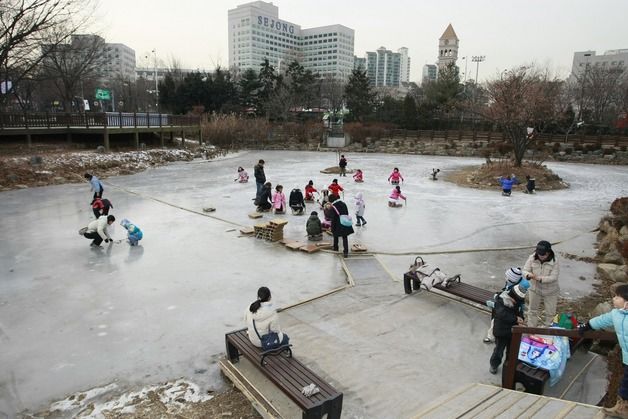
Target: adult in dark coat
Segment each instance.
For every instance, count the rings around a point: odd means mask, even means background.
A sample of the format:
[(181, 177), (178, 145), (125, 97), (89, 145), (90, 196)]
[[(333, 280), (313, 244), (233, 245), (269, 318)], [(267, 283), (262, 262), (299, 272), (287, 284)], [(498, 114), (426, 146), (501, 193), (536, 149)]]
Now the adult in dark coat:
[(335, 195), (331, 194), (329, 197), (329, 201), (335, 209), (333, 212), (331, 220), (331, 228), (333, 235), (333, 250), (338, 251), (339, 249), (338, 245), (339, 237), (342, 237), (343, 245), (343, 253), (344, 257), (347, 257), (349, 248), (348, 243), (348, 235), (353, 234), (354, 230), (352, 226), (345, 226), (340, 223), (340, 215), (349, 215), (347, 205)]
[(263, 186), (257, 199), (256, 198), (257, 212), (268, 211), (272, 206), (272, 201), (271, 196), (272, 190), (272, 186), (270, 182), (266, 182)]
[(266, 178), (264, 170), (264, 165), (265, 163), (263, 159), (260, 159), (257, 165), (254, 166), (254, 175), (256, 182), (257, 191), (256, 192), (256, 198), (259, 198), (261, 192), (263, 187), (266, 182)]

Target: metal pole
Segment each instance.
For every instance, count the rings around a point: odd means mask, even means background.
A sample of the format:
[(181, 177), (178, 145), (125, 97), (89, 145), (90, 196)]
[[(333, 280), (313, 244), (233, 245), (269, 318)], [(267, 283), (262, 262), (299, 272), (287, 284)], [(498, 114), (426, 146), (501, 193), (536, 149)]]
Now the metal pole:
[(156, 109), (159, 114), (159, 92), (158, 88), (157, 69), (157, 62), (156, 49), (153, 49), (152, 51), (154, 55), (154, 74), (155, 82), (156, 102)]
[(464, 79), (463, 84), (466, 85), (467, 73), (467, 69), (468, 61), (467, 56), (463, 57), (463, 58), (465, 61), (465, 68)]
[(586, 78), (588, 69), (589, 67), (589, 57), (592, 55), (589, 53), (585, 53), (584, 56), (587, 57), (585, 65), (585, 68), (583, 76), (582, 75), (581, 90), (579, 107), (578, 116), (578, 121), (582, 121), (582, 111), (584, 94)]

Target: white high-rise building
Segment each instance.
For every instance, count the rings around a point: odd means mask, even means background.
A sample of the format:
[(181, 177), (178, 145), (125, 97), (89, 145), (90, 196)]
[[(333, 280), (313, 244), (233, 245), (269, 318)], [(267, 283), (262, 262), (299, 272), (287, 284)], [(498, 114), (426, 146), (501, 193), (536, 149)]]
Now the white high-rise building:
[(300, 25), (279, 19), (278, 7), (262, 0), (240, 5), (228, 11), (229, 55), (229, 66), (244, 70), (250, 68), (258, 71), (262, 62), (266, 59), (281, 73), (292, 61), (296, 60), (307, 69), (322, 76), (331, 76), (342, 79), (347, 79), (353, 70), (354, 46), (354, 30), (339, 24), (306, 29), (302, 29)]
[(400, 55), (400, 78), (399, 76), (400, 83), (409, 82), (410, 80), (410, 64), (411, 60), (408, 54), (408, 48), (404, 47), (400, 47), (397, 51)]

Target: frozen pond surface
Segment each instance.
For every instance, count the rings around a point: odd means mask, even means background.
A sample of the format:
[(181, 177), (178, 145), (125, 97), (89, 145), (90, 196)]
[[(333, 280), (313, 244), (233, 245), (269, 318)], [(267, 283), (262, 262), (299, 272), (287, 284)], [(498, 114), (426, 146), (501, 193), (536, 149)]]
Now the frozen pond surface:
[[(253, 225), (247, 214), (253, 211), (254, 181), (244, 185), (233, 182), (238, 166), (244, 166), (252, 177), (254, 163), (265, 158), (267, 180), (284, 185), (286, 196), (294, 186), (302, 188), (311, 178), (319, 190), (334, 178), (319, 171), (336, 164), (335, 153), (259, 151), (209, 162), (179, 163), (133, 175), (107, 179), (104, 195), (114, 203), (116, 219), (128, 218), (143, 229), (145, 237), (137, 249), (121, 243), (90, 250), (89, 241), (76, 234), (91, 218), (89, 187), (85, 184), (53, 186), (0, 193), (0, 368), (0, 415), (41, 408), (67, 394), (112, 382), (131, 387), (187, 376), (205, 387), (218, 388), (220, 382), (214, 362), (224, 349), (224, 332), (241, 327), (243, 314), (261, 284), (272, 289), (276, 306), (284, 306), (308, 299), (346, 283), (339, 259), (329, 254), (290, 252), (277, 245), (239, 236), (235, 225), (182, 210), (215, 206), (217, 211), (211, 214), (241, 225)], [(511, 198), (501, 197), (497, 185), (494, 191), (469, 190), (441, 180), (434, 182), (428, 178), (432, 168), (439, 167), (443, 173), (464, 166), (481, 164), (482, 160), (426, 156), (348, 154), (349, 168), (362, 168), (367, 182), (355, 185), (350, 176), (340, 179), (350, 209), (356, 192), (364, 192), (368, 224), (349, 238), (381, 254), (380, 259), (397, 279), (420, 252), (531, 246), (541, 239), (563, 242), (554, 249), (584, 256), (593, 256), (594, 228), (616, 197), (628, 194), (628, 168), (621, 166), (549, 164), (550, 168), (572, 185), (570, 189), (531, 195), (515, 192)], [(521, 250), (425, 255), (425, 259), (448, 273), (462, 273), (465, 281), (492, 288), (500, 288), (505, 268), (523, 264), (531, 250)], [(587, 295), (593, 282), (594, 265), (561, 259), (561, 285), (563, 297)], [(407, 179), (402, 188), (410, 204), (400, 209), (390, 209), (386, 203), (391, 187), (385, 180), (396, 165)], [(287, 216), (286, 237), (304, 239), (306, 217)], [(125, 238), (125, 230), (116, 224), (114, 239)], [(168, 205), (149, 198), (157, 198), (173, 205)]]

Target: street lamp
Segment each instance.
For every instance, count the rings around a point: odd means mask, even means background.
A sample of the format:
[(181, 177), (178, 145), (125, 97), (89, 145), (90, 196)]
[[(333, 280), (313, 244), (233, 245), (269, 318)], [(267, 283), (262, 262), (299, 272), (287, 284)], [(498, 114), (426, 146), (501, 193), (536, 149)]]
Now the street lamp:
[(156, 102), (156, 109), (159, 114), (159, 91), (158, 87), (157, 70), (157, 62), (156, 49), (153, 49), (152, 52), (154, 56), (154, 74), (155, 82)]
[(583, 102), (585, 86), (586, 79), (588, 68), (589, 70), (589, 57), (591, 57), (591, 53), (585, 53), (584, 56), (586, 59), (584, 72), (582, 78), (580, 99), (579, 108), (577, 121), (582, 121), (582, 114)]
[(476, 86), (479, 82), (478, 76), (479, 72), (479, 63), (485, 61), (485, 56), (472, 56), (472, 62), (476, 62)]
[(465, 61), (465, 65), (464, 78), (463, 85), (465, 85), (466, 87), (467, 71), (467, 67), (468, 63), (467, 56), (465, 56), (461, 58)]

